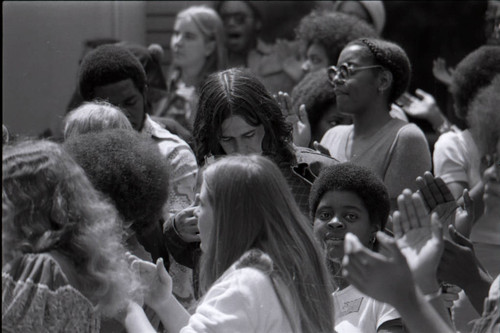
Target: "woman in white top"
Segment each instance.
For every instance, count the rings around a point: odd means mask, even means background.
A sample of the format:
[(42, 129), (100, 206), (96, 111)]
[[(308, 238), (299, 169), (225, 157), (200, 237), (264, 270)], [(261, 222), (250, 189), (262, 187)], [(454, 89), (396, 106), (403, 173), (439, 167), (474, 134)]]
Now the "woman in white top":
[(332, 291), (321, 252), (313, 237), (311, 225), (301, 213), (279, 168), (266, 157), (252, 155), (225, 157), (208, 166), (204, 173), (199, 205), (196, 210), (203, 254), (201, 262), (201, 288), (206, 292), (191, 318), (171, 294), (171, 280), (159, 261), (156, 266), (139, 260), (134, 261), (134, 266), (139, 267), (145, 284), (150, 290), (144, 301), (158, 312), (165, 327), (171, 332), (279, 332), (333, 332), (333, 307), (330, 295)]

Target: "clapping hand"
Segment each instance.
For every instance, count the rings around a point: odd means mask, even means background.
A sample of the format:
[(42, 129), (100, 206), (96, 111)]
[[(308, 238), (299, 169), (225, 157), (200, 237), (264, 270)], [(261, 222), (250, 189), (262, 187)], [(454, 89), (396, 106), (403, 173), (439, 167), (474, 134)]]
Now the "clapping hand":
[(454, 69), (451, 67), (446, 68), (446, 61), (442, 58), (439, 57), (433, 61), (433, 66), (432, 70), (434, 77), (442, 83), (449, 87), (451, 85)]
[(413, 193), (406, 188), (401, 195), (399, 195), (397, 201), (399, 210), (394, 212), (393, 217), (394, 234), (399, 248), (405, 257), (412, 272), (416, 282), (424, 293), (428, 293), (436, 290), (437, 278), (437, 270), (444, 248), (444, 244), (441, 225), (437, 213), (428, 214), (422, 198), (419, 193)]
[(278, 103), (284, 116), (285, 116), (287, 122), (293, 126), (293, 142), (298, 146), (304, 147), (308, 147), (311, 139), (311, 130), (309, 121), (307, 113), (304, 104), (300, 105), (299, 109), (297, 110), (293, 107), (292, 102), (290, 96), (286, 93), (280, 91), (277, 96), (274, 96)]
[(155, 264), (137, 258), (132, 261), (132, 268), (139, 273), (142, 285), (145, 289), (144, 294), (144, 302), (156, 311), (160, 307), (162, 303), (166, 302), (172, 295), (172, 279), (166, 270), (163, 263), (163, 259), (159, 258)]

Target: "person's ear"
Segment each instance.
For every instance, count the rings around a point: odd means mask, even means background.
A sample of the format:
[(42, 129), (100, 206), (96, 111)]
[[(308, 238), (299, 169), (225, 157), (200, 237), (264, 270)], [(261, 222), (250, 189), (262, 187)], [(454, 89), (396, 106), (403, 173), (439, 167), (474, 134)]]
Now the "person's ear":
[(393, 80), (393, 73), (388, 70), (382, 70), (379, 75), (378, 78), (378, 91), (381, 92), (387, 91), (392, 86)]
[(214, 53), (214, 52), (216, 48), (216, 40), (206, 41), (205, 46), (204, 55), (207, 57)]

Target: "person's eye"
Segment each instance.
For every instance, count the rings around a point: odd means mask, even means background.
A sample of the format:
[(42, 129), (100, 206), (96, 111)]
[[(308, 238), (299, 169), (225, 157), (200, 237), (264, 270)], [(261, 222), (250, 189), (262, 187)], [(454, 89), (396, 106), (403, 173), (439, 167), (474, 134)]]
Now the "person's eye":
[(332, 218), (332, 214), (330, 212), (324, 211), (322, 211), (318, 213), (317, 216), (320, 220), (324, 221), (328, 221)]
[(244, 135), (245, 138), (251, 138), (255, 135), (255, 131), (251, 131), (253, 132), (250, 132)]
[(358, 215), (352, 213), (348, 213), (345, 215), (345, 219), (350, 222), (353, 222), (357, 220), (358, 219)]
[(313, 56), (314, 57), (310, 57), (310, 59), (311, 63), (316, 64), (317, 64), (321, 63), (321, 59), (319, 57)]
[(195, 34), (191, 33), (189, 33), (189, 32), (185, 34), (185, 38), (188, 40), (194, 40), (198, 37)]
[(137, 99), (132, 99), (134, 100), (129, 100), (125, 101), (124, 106), (127, 107), (133, 106), (137, 103)]
[(233, 138), (229, 137), (221, 137), (220, 140), (222, 142), (228, 142)]

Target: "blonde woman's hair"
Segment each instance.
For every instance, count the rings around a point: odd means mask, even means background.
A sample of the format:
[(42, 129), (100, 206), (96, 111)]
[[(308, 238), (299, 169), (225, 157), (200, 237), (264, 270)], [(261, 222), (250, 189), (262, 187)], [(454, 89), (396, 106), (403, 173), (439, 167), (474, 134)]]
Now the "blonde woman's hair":
[[(263, 156), (249, 155), (251, 156), (230, 156), (224, 157), (207, 167), (203, 174), (203, 184), (208, 194), (208, 200), (212, 207), (214, 224), (201, 264), (201, 287), (204, 292), (234, 263), (246, 252), (252, 249), (261, 250), (271, 258), (273, 264), (272, 281), (279, 281), (275, 289), (291, 323), (299, 323), (303, 332), (333, 332), (333, 308), (331, 296), (332, 290), (321, 251), (313, 236), (312, 227), (307, 218), (301, 213), (281, 172), (274, 162)], [(286, 302), (288, 292), (293, 301), (292, 306)], [(287, 289), (284, 294), (280, 287)]]
[(211, 8), (204, 6), (191, 6), (178, 13), (176, 19), (183, 18), (190, 18), (201, 31), (206, 41), (214, 41), (216, 45), (214, 52), (208, 57), (202, 70), (200, 77), (204, 77), (214, 72), (226, 69), (228, 64), (227, 51), (225, 44), (225, 36), (223, 24), (221, 19), (217, 12)]
[(72, 136), (92, 132), (99, 132), (106, 129), (118, 128), (120, 129), (133, 130), (132, 125), (122, 111), (117, 107), (105, 101), (97, 101), (86, 102), (77, 108), (73, 110), (65, 117), (64, 138), (67, 139)]
[(138, 279), (129, 268), (125, 255), (126, 251), (122, 241), (123, 227), (115, 209), (101, 194), (94, 189), (84, 172), (64, 150), (60, 145), (44, 140), (26, 140), (4, 148), (2, 168), (2, 241), (4, 260), (12, 260), (29, 253), (43, 253), (55, 251), (65, 256), (75, 267), (79, 291), (91, 301), (104, 316), (112, 316), (122, 309), (126, 302), (139, 287)]

